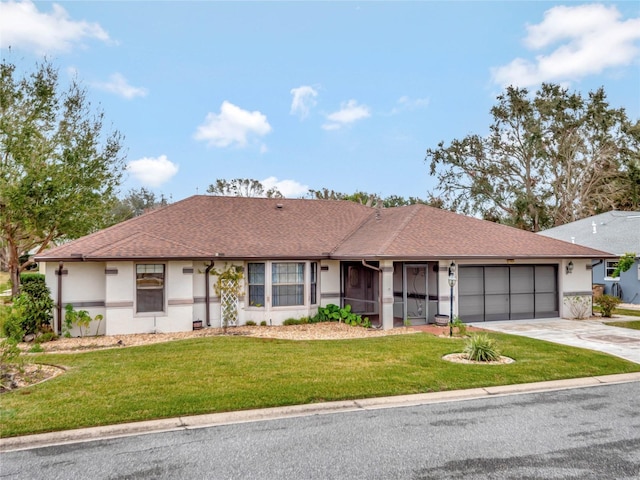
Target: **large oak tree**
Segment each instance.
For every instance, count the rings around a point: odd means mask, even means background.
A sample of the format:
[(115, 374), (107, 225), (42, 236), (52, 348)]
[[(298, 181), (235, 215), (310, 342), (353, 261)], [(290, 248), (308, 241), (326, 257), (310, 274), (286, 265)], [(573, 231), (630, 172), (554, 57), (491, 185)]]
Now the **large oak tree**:
[(603, 88), (590, 92), (587, 99), (555, 84), (544, 84), (532, 97), (526, 89), (510, 87), (498, 97), (498, 103), (492, 109), (493, 122), (487, 136), (473, 134), (445, 145), (443, 141), (434, 149), (427, 149), (426, 160), (439, 182), (436, 195), (443, 199), (445, 208), (512, 225), (526, 230), (537, 231), (617, 208), (638, 208), (638, 123), (630, 122), (624, 110), (610, 107)]
[(124, 167), (124, 159), (121, 155), (122, 136), (116, 131), (106, 133), (103, 124), (104, 114), (91, 106), (84, 89), (74, 80), (65, 88), (59, 83), (58, 70), (47, 61), (37, 64), (33, 71), (20, 76), (15, 65), (3, 59), (0, 68), (0, 227), (4, 246), (8, 251), (8, 260), (14, 295), (18, 288), (19, 273), (34, 261), (26, 255), (30, 252), (39, 253), (53, 244), (82, 236), (105, 226), (109, 221), (115, 190), (119, 184)]

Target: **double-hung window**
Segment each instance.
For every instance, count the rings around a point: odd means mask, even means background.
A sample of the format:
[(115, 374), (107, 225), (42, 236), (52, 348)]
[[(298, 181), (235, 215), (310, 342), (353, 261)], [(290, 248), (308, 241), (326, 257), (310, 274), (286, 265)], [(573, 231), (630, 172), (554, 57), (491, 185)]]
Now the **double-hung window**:
[(265, 304), (265, 263), (248, 263), (248, 278), (247, 278), (249, 293), (249, 305), (255, 307), (263, 307)]
[(164, 312), (165, 308), (165, 265), (161, 264), (138, 264), (136, 267), (136, 313)]
[(618, 265), (618, 261), (611, 261), (607, 260), (605, 263), (605, 278), (608, 279), (617, 279), (620, 277), (614, 277), (613, 274), (616, 269)]
[(273, 307), (282, 306), (304, 305), (304, 262), (298, 263), (272, 263), (272, 303)]
[(317, 303), (317, 262), (311, 262), (310, 267), (310, 305), (316, 305)]

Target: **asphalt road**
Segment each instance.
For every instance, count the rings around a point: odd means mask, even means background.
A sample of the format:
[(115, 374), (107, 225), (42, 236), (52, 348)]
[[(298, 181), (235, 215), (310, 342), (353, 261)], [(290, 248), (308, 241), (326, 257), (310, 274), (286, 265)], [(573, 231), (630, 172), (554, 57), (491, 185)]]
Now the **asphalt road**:
[(640, 382), (539, 393), (513, 395), (417, 406), (317, 415), (143, 435), (2, 453), (0, 457), (0, 478), (9, 479), (404, 479), (640, 479)]

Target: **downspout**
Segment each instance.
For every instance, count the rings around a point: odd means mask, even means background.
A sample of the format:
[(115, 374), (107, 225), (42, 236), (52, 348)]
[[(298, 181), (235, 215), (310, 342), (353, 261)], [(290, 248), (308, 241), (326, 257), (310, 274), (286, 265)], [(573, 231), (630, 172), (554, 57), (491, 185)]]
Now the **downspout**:
[(367, 262), (362, 258), (362, 265), (365, 267), (379, 272), (378, 287), (378, 292), (379, 314), (379, 324), (376, 328), (381, 329), (383, 325), (382, 316), (383, 309), (382, 302), (382, 269), (366, 263)]
[(59, 263), (58, 269), (56, 272), (58, 277), (57, 286), (57, 333), (60, 334), (62, 333), (62, 281), (63, 268), (64, 264), (61, 260)]
[(205, 318), (207, 327), (211, 327), (210, 318), (210, 282), (209, 278), (210, 276), (210, 272), (213, 267), (215, 262), (212, 260), (205, 270)]

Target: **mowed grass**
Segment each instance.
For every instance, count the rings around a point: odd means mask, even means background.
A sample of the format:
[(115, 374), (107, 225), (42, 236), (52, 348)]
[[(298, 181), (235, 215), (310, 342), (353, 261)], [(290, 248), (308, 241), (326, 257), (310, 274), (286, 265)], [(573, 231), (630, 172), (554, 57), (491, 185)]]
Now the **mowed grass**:
[(608, 355), (510, 335), (490, 334), (497, 342), (503, 354), (516, 359), (515, 363), (507, 365), (470, 365), (449, 363), (440, 359), (445, 354), (462, 351), (464, 340), (440, 338), (426, 334), (414, 334), (352, 340), (312, 341), (293, 341), (227, 336), (185, 340), (153, 345), (73, 354), (42, 354), (32, 357), (35, 362), (63, 365), (70, 369), (64, 375), (35, 386), (2, 395), (0, 399), (0, 431), (2, 437), (169, 417), (349, 399), (439, 391), (638, 371), (640, 366)]
[(631, 329), (640, 330), (640, 320), (636, 321), (622, 321), (610, 322), (606, 322), (606, 325)]

